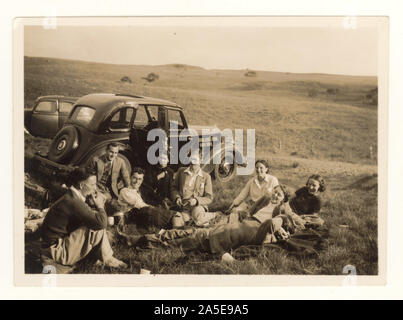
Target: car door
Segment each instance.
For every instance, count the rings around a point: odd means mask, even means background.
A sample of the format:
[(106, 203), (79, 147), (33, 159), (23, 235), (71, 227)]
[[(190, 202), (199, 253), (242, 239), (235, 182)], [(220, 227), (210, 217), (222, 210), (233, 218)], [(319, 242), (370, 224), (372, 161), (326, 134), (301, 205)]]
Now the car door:
[(62, 128), (72, 109), (74, 105), (74, 102), (71, 101), (59, 100), (58, 105), (59, 114), (58, 125), (58, 129)]
[(173, 164), (181, 164), (180, 157), (180, 151), (184, 145), (190, 141), (190, 138), (182, 141), (180, 138), (181, 133), (184, 134), (188, 132), (183, 130), (187, 128), (187, 126), (183, 114), (180, 110), (167, 108), (167, 112), (166, 119), (167, 117), (168, 138), (169, 149), (170, 161)]
[(35, 136), (39, 136), (48, 138), (52, 138), (57, 132), (59, 127), (59, 123), (57, 107), (57, 99), (46, 99), (44, 100), (40, 100), (35, 107), (32, 113), (31, 124), (31, 134)]

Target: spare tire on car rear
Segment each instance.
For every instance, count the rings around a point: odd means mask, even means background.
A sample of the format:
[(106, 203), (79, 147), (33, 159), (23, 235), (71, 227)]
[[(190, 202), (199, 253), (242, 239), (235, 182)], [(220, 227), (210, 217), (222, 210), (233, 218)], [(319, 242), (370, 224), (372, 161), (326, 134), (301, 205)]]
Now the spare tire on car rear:
[(61, 129), (57, 134), (54, 139), (53, 139), (49, 149), (49, 154), (48, 156), (49, 160), (53, 161), (57, 163), (64, 164), (72, 158), (73, 152), (78, 146), (78, 133), (75, 127), (71, 126), (66, 126)]

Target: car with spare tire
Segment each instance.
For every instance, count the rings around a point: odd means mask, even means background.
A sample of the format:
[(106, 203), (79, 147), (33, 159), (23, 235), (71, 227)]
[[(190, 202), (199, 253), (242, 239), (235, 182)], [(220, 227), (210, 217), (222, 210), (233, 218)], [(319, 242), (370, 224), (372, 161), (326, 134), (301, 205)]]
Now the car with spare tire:
[[(147, 150), (153, 142), (148, 141), (147, 137), (150, 130), (157, 128), (164, 130), (167, 134), (167, 141), (170, 145), (172, 139), (178, 135), (182, 130), (191, 129), (198, 134), (200, 151), (203, 146), (207, 145), (212, 149), (214, 139), (224, 139), (213, 135), (203, 135), (202, 128), (219, 128), (202, 126), (189, 126), (185, 117), (182, 107), (171, 101), (134, 95), (97, 93), (84, 96), (78, 99), (63, 126), (54, 137), (51, 143), (47, 154), (38, 153), (32, 156), (34, 162), (38, 169), (55, 176), (62, 175), (69, 172), (74, 168), (80, 166), (88, 166), (94, 158), (98, 157), (104, 153), (108, 144), (117, 142), (120, 151), (118, 156), (123, 159), (130, 173), (132, 167), (137, 166), (145, 167), (150, 165), (147, 160)], [(220, 163), (214, 165), (213, 161), (201, 165), (203, 170), (222, 182), (227, 182), (234, 177), (238, 165), (246, 166), (246, 161), (240, 152), (232, 147), (230, 151), (232, 159), (225, 158), (225, 144), (220, 141)], [(179, 164), (169, 164), (175, 172), (182, 165)], [(172, 132), (172, 122), (176, 125), (178, 131)], [(211, 160), (215, 155), (211, 153)]]

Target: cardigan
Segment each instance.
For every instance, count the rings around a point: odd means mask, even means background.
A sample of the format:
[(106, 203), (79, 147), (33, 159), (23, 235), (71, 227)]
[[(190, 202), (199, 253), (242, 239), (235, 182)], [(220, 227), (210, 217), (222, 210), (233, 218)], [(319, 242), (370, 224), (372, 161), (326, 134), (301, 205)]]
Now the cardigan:
[[(175, 177), (171, 186), (171, 200), (175, 202), (178, 197), (182, 197), (183, 199), (187, 199), (190, 194), (197, 200), (198, 205), (205, 207), (212, 203), (213, 197), (213, 193), (211, 177), (209, 174), (201, 170), (199, 172), (196, 176), (193, 184), (189, 187), (189, 182), (192, 177), (184, 171), (187, 169), (183, 167), (178, 170), (176, 177)], [(191, 190), (189, 189), (191, 186)]]
[(294, 196), (289, 201), (291, 209), (296, 213), (300, 215), (307, 215), (317, 213), (320, 211), (321, 205), (321, 200), (318, 196), (310, 194), (307, 187), (302, 187), (296, 191)]

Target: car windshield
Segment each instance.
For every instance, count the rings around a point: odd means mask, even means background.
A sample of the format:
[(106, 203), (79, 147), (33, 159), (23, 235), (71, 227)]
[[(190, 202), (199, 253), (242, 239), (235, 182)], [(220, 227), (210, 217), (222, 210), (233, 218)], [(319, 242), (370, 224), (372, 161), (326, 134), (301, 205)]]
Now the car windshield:
[(85, 126), (89, 124), (93, 118), (95, 113), (95, 109), (85, 106), (79, 106), (74, 109), (74, 110), (71, 116), (71, 120), (76, 121), (74, 122), (79, 122), (80, 124)]

